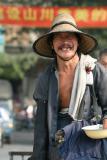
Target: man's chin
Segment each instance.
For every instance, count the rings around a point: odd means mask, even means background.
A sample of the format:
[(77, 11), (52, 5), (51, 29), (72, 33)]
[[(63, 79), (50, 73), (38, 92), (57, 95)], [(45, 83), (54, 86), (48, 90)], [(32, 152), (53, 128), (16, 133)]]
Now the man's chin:
[(75, 54), (69, 57), (63, 57), (58, 55), (59, 59), (63, 60), (64, 61), (68, 61), (72, 59), (75, 55)]

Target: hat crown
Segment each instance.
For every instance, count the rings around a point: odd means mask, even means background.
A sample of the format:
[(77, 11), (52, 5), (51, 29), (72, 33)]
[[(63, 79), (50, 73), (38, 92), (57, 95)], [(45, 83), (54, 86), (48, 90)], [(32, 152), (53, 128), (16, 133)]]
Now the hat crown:
[(65, 13), (61, 13), (63, 14), (59, 14), (58, 17), (57, 15), (53, 21), (52, 26), (52, 27), (58, 24), (65, 22), (66, 23), (70, 23), (75, 26), (77, 26), (75, 21), (73, 17), (69, 14)]

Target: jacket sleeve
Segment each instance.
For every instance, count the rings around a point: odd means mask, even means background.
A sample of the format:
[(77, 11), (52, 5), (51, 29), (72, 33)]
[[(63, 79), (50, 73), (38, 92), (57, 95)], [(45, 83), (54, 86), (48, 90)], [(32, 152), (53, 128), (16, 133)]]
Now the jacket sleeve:
[(107, 118), (107, 69), (103, 68), (105, 67), (103, 66), (99, 63), (97, 62), (93, 73), (94, 79), (94, 83), (95, 91), (99, 107), (100, 106), (102, 110), (102, 112), (103, 118)]
[(36, 83), (36, 87), (35, 90), (34, 95), (33, 95), (35, 100), (37, 104), (37, 109), (36, 114), (34, 118), (34, 137), (33, 152), (31, 157), (30, 160), (47, 160), (48, 152), (47, 154), (48, 150), (48, 134), (47, 117), (47, 108), (46, 91), (45, 80), (43, 76), (40, 76)]

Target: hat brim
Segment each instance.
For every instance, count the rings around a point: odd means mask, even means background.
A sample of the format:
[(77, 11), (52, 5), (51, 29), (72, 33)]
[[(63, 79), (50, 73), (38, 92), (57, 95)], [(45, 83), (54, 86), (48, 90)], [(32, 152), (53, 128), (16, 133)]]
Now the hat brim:
[(103, 129), (103, 125), (99, 124), (95, 125), (92, 125), (83, 127), (82, 130), (84, 130), (85, 134), (89, 137), (93, 139), (98, 139), (107, 138), (107, 129)]
[(33, 47), (34, 51), (41, 56), (52, 58), (53, 58), (52, 49), (52, 48), (48, 40), (50, 39), (48, 38), (54, 34), (54, 33), (63, 32), (68, 32), (77, 33), (75, 34), (79, 35), (80, 38), (79, 43), (79, 52), (83, 53), (84, 54), (88, 54), (93, 50), (96, 48), (97, 44), (97, 40), (92, 36), (83, 32), (72, 26), (71, 28), (71, 25), (69, 25), (70, 27), (66, 29), (67, 28), (63, 28), (65, 27), (61, 25), (61, 27), (59, 24), (59, 26), (52, 30), (48, 33), (44, 35), (39, 38), (34, 42)]

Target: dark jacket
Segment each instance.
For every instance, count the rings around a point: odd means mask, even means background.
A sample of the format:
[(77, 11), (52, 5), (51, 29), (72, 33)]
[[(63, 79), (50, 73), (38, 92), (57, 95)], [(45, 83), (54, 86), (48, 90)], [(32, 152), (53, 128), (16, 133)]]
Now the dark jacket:
[[(55, 76), (55, 65), (53, 64), (48, 67), (44, 73), (40, 75), (36, 83), (36, 88), (34, 94), (34, 98), (37, 103), (38, 108), (37, 111), (35, 118), (34, 138), (34, 143), (33, 152), (31, 160), (47, 160), (48, 158), (48, 145), (52, 140), (54, 136), (54, 134), (52, 131), (57, 125), (58, 102), (58, 84), (57, 80)], [(93, 71), (95, 93), (97, 97), (99, 106), (101, 106), (103, 117), (107, 117), (107, 72), (101, 64), (97, 63)], [(92, 114), (93, 110), (94, 109), (90, 106), (93, 106), (93, 102), (91, 89), (90, 85), (87, 85), (86, 88), (81, 104), (81, 109), (80, 113), (81, 119), (86, 119), (86, 120), (93, 116)]]

